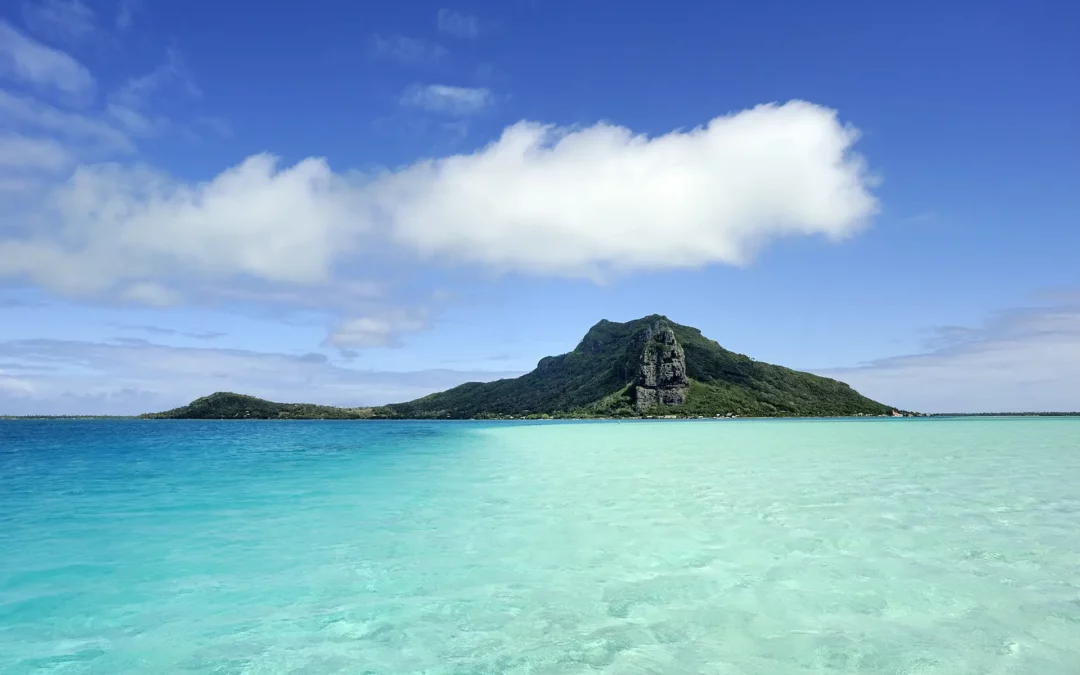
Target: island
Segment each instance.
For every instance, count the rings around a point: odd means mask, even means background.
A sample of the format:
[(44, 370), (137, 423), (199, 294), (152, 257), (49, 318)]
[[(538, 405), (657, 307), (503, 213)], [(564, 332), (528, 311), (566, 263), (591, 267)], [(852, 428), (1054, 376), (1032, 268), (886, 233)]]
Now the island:
[(149, 419), (471, 419), (772, 417), (902, 416), (915, 415), (867, 398), (843, 382), (762, 362), (725, 349), (695, 328), (678, 324), (661, 315), (653, 315), (623, 323), (602, 320), (591, 328), (572, 352), (541, 359), (533, 371), (516, 378), (484, 383), (468, 383), (412, 401), (375, 407), (348, 408), (296, 403), (278, 403), (231, 392), (219, 392), (172, 410), (141, 415)]

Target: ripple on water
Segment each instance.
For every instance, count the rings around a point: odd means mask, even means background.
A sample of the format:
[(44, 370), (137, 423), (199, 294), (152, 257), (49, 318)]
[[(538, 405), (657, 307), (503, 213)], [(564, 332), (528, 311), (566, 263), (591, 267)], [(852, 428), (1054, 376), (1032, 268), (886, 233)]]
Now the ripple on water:
[(362, 673), (432, 675), (704, 673), (967, 673), (1052, 675), (1077, 672), (1080, 654), (1079, 420), (1035, 420), (571, 424), (282, 424), (0, 423), (0, 674), (180, 672), (230, 674)]

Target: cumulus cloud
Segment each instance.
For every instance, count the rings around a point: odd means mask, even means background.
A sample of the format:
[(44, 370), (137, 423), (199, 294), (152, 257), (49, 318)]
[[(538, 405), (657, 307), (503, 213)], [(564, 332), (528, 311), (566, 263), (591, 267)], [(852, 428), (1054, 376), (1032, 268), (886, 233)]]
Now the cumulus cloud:
[(607, 123), (569, 130), (525, 121), (507, 128), (497, 140), (471, 153), (429, 160), (367, 176), (334, 173), (324, 160), (311, 158), (283, 168), (269, 155), (256, 155), (204, 183), (188, 184), (147, 168), (95, 165), (78, 167), (71, 179), (46, 200), (49, 227), (37, 227), (30, 236), (0, 238), (0, 276), (18, 277), (69, 294), (115, 293), (132, 283), (164, 283), (168, 279), (254, 279), (286, 284), (324, 284), (336, 278), (335, 271), (359, 251), (390, 243), (420, 257), (532, 274), (589, 277), (647, 269), (695, 267), (712, 263), (745, 264), (764, 245), (778, 237), (818, 235), (837, 241), (856, 233), (877, 210), (872, 177), (852, 148), (858, 133), (839, 122), (835, 111), (802, 101), (766, 106), (713, 119), (706, 126), (649, 137)]
[(428, 324), (428, 313), (422, 310), (412, 311), (401, 309), (386, 311), (379, 314), (345, 319), (331, 332), (327, 340), (330, 345), (345, 349), (396, 346), (400, 345), (401, 336), (406, 333), (415, 332), (426, 328)]
[(28, 0), (23, 3), (23, 14), (28, 27), (49, 38), (70, 42), (84, 42), (96, 34), (96, 17), (92, 10), (79, 0)]
[(821, 374), (840, 379), (872, 398), (907, 409), (925, 412), (982, 412), (1079, 411), (1080, 404), (1080, 305), (1059, 305), (1010, 310), (997, 315), (979, 327), (948, 326), (936, 332), (926, 353), (883, 359), (857, 367), (826, 371)]
[(474, 38), (478, 36), (481, 30), (481, 25), (479, 19), (472, 15), (442, 7), (437, 14), (437, 28), (439, 32), (462, 38)]
[(112, 343), (47, 340), (20, 340), (0, 343), (0, 414), (135, 414), (183, 405), (193, 399), (219, 390), (238, 391), (274, 400), (350, 406), (373, 405), (409, 400), (468, 381), (484, 381), (518, 375), (514, 372), (437, 370), (402, 372), (361, 370), (337, 365), (321, 354), (288, 354), (205, 348), (169, 347), (142, 340)]
[(573, 130), (522, 121), (505, 130), (498, 140), (474, 153), (418, 163), (382, 179), (374, 187), (374, 198), (392, 226), (394, 239), (423, 255), (541, 274), (596, 276), (606, 271), (690, 267), (714, 263), (744, 264), (769, 240), (790, 235), (820, 235), (838, 241), (858, 231), (878, 209), (870, 190), (874, 180), (852, 148), (859, 134), (840, 123), (834, 110), (799, 101), (781, 105), (767, 105), (714, 119), (702, 127), (650, 138), (608, 123)]
[(416, 85), (408, 88), (401, 97), (401, 105), (424, 109), (429, 111), (461, 116), (474, 114), (491, 105), (494, 99), (491, 90), (484, 88), (473, 88), (436, 84), (421, 86)]
[(95, 83), (94, 79), (86, 68), (68, 54), (42, 44), (24, 35), (7, 22), (0, 19), (0, 76), (47, 89), (52, 89), (83, 100), (93, 93)]
[(193, 272), (211, 278), (232, 275), (250, 275), (260, 278), (301, 284), (326, 281), (333, 255), (345, 252), (350, 234), (364, 227), (356, 222), (353, 195), (323, 160), (309, 159), (281, 169), (273, 156), (257, 155), (203, 184), (189, 185), (176, 182), (148, 168), (129, 169), (110, 164), (77, 168), (72, 179), (50, 197), (54, 227), (29, 238), (0, 240), (0, 275), (24, 277), (54, 290), (78, 295), (110, 290), (126, 281), (137, 282), (124, 290), (132, 298), (154, 304), (168, 304), (171, 296), (152, 280), (165, 275)]

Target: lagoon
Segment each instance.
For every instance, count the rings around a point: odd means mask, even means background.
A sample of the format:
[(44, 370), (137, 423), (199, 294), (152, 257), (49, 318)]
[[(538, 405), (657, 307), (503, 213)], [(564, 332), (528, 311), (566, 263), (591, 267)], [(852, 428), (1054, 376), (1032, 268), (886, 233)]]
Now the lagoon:
[(1080, 659), (1080, 418), (923, 418), (917, 419), (568, 422), (0, 421), (0, 673), (377, 673), (381, 674), (578, 673), (1075, 673)]

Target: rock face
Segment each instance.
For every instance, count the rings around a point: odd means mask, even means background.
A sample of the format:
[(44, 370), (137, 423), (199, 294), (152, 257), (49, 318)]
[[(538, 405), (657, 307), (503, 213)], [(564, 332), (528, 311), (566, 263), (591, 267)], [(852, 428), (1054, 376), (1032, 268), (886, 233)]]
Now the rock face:
[(600, 321), (591, 327), (572, 351), (540, 360), (536, 369), (519, 377), (487, 382), (471, 382), (412, 401), (374, 409), (368, 414), (378, 417), (432, 419), (462, 419), (490, 417), (632, 417), (655, 414), (714, 417), (728, 415), (778, 417), (873, 415), (889, 413), (893, 409), (865, 397), (842, 382), (761, 362), (728, 350), (690, 326), (681, 325), (661, 315), (655, 314), (626, 322)]
[(684, 351), (678, 342), (672, 329), (665, 325), (659, 324), (641, 333), (644, 344), (632, 390), (632, 397), (636, 411), (640, 413), (659, 405), (680, 405), (686, 402), (690, 382), (688, 377)]

